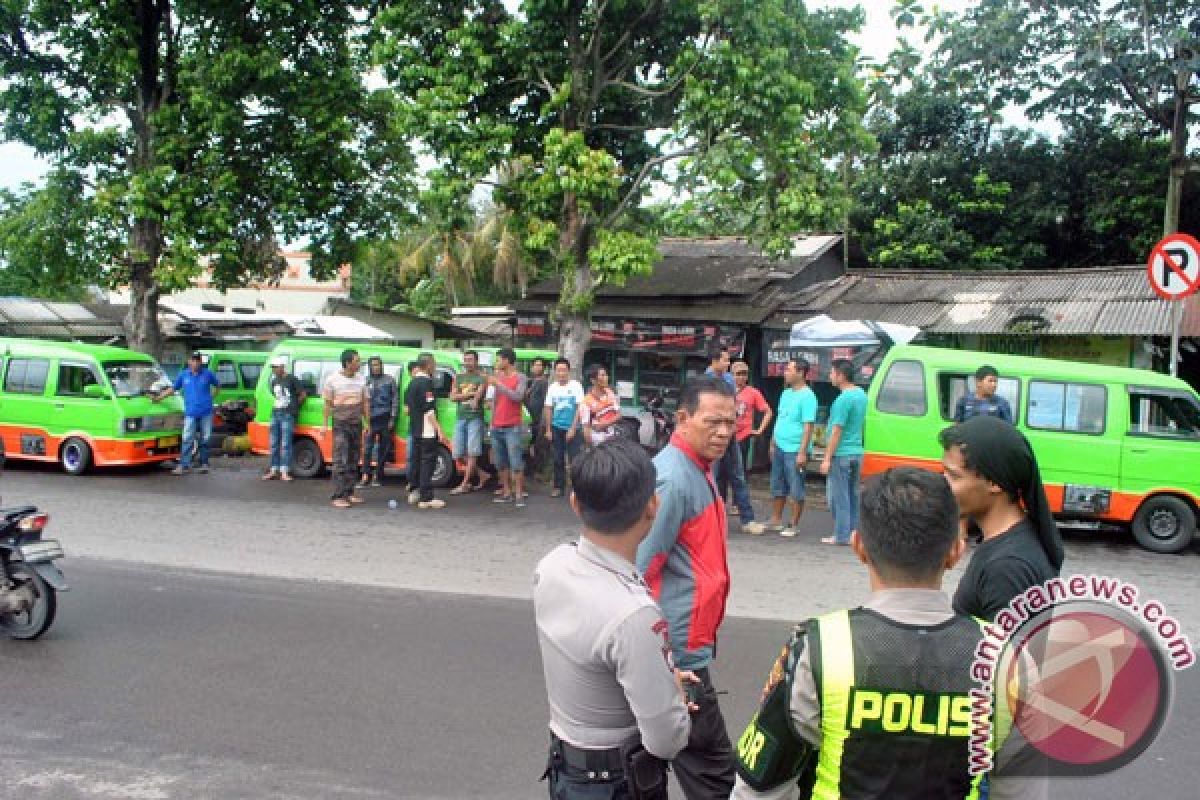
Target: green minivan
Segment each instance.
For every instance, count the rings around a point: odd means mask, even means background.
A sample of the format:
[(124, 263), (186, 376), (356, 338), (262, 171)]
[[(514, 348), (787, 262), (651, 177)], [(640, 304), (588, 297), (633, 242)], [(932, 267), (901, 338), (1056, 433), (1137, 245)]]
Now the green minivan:
[(974, 390), (974, 372), (984, 364), (998, 370), (998, 394), (1009, 401), (1016, 426), (1027, 436), (1037, 457), (1052, 508), (1059, 518), (1087, 524), (1116, 523), (1129, 525), (1137, 542), (1153, 552), (1172, 553), (1186, 549), (1195, 535), (1200, 508), (1200, 398), (1186, 382), (1151, 371), (1048, 359), (916, 346), (898, 346), (887, 352), (869, 388), (863, 472), (865, 476), (904, 464), (940, 469), (942, 454), (937, 434), (951, 423), (958, 398)]
[(175, 395), (159, 403), (151, 402), (150, 393), (171, 384), (154, 358), (131, 350), (107, 346), (17, 338), (0, 338), (3, 378), (0, 382), (0, 443), (7, 458), (59, 463), (66, 472), (77, 476), (92, 467), (119, 466), (161, 462), (178, 458), (183, 424), (182, 400)]
[[(366, 370), (369, 357), (380, 356), (386, 372), (396, 379), (401, 391), (401, 404), (409, 382), (408, 368), (424, 349), (316, 339), (285, 339), (278, 344), (268, 357), (282, 356), (287, 360), (291, 373), (297, 377), (308, 395), (296, 421), (292, 454), (292, 473), (299, 478), (318, 477), (332, 461), (332, 437), (317, 435), (323, 424), (323, 402), (319, 391), (328, 376), (341, 368), (340, 355), (346, 348), (356, 349)], [(438, 364), (434, 381), (437, 398), (437, 414), (442, 434), (433, 476), (433, 484), (440, 488), (451, 486), (458, 473), (447, 435), (453, 435), (456, 405), (447, 399), (455, 374), (462, 369), (461, 357), (457, 352), (431, 350)], [(272, 405), (269, 385), (270, 369), (262, 371), (256, 391), (256, 417), (248, 426), (251, 451), (259, 454), (270, 454), (270, 422)], [(401, 407), (392, 450), (392, 465), (403, 467), (407, 460), (408, 417)]]

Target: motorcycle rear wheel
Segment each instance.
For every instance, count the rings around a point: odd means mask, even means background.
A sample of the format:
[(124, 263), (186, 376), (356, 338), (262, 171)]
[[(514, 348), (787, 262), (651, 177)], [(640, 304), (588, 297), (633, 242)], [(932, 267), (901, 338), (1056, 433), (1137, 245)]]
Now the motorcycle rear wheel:
[(27, 584), (35, 591), (35, 603), (28, 611), (22, 613), (0, 614), (0, 630), (6, 633), (12, 638), (20, 640), (34, 640), (41, 636), (52, 624), (56, 616), (57, 602), (55, 590), (47, 585), (40, 575), (23, 563), (15, 562), (10, 564), (10, 575), (12, 582), (18, 585)]

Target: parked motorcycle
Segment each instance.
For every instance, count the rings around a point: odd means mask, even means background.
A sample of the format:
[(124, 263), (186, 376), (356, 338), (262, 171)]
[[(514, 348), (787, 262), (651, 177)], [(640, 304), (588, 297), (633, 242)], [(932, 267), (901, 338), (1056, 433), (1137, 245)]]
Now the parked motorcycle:
[(656, 454), (669, 443), (675, 427), (675, 416), (664, 410), (664, 398), (661, 392), (644, 402), (641, 410), (634, 416), (625, 417), (617, 423), (619, 435), (641, 444), (650, 454)]
[[(54, 621), (57, 607), (56, 593), (69, 588), (62, 573), (53, 562), (65, 555), (58, 541), (41, 538), (50, 516), (31, 505), (9, 509), (0, 509), (0, 630), (17, 639), (33, 640), (42, 635)], [(4, 459), (0, 453), (0, 466)]]

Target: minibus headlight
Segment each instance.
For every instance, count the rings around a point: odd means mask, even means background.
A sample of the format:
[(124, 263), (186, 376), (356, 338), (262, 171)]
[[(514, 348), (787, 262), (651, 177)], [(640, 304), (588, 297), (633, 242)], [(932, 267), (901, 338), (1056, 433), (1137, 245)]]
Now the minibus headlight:
[(126, 432), (138, 432), (144, 429), (145, 423), (144, 418), (137, 417), (135, 418), (128, 418), (124, 419), (123, 430)]

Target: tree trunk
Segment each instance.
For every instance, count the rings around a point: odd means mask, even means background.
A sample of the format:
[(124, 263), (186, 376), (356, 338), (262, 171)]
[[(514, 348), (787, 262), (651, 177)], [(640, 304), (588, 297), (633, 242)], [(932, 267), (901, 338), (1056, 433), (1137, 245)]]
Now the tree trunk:
[(591, 337), (591, 317), (590, 312), (592, 293), (595, 288), (588, 261), (589, 231), (579, 210), (577, 199), (572, 193), (564, 198), (563, 222), (560, 237), (560, 252), (569, 258), (569, 268), (564, 272), (558, 312), (558, 319), (560, 328), (559, 351), (571, 364), (573, 373), (581, 377), (584, 357)]
[(157, 221), (143, 219), (135, 221), (130, 244), (130, 306), (124, 324), (128, 346), (132, 349), (149, 354), (159, 360), (162, 355), (162, 337), (158, 319), (158, 305), (160, 293), (154, 274), (160, 256), (161, 246), (161, 226)]

